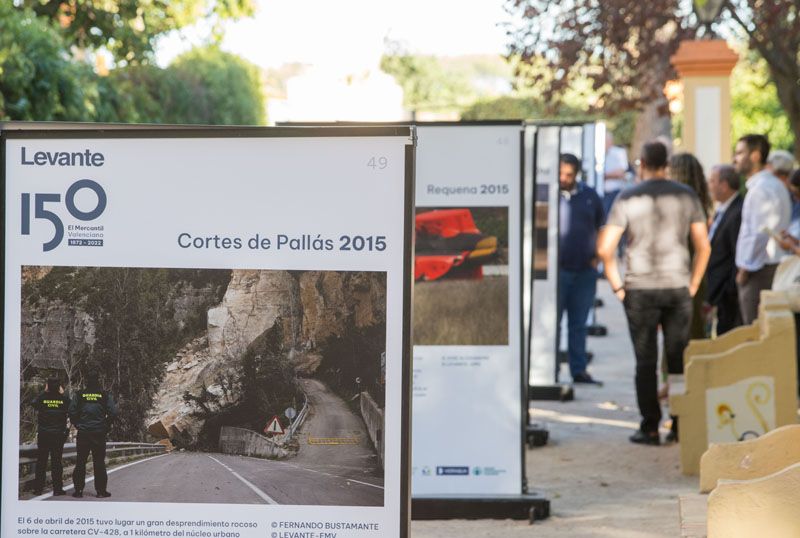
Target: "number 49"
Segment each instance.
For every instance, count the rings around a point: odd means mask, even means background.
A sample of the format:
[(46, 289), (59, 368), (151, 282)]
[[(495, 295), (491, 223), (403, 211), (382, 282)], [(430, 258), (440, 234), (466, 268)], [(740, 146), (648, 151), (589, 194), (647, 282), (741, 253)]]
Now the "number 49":
[(388, 159), (384, 156), (376, 157), (372, 156), (366, 165), (374, 170), (381, 170), (385, 169), (388, 165)]

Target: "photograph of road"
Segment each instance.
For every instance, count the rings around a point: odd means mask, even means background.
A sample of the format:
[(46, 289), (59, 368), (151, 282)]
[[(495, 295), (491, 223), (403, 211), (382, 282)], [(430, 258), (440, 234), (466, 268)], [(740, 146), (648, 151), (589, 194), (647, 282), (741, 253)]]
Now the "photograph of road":
[(414, 345), (508, 345), (508, 209), (504, 207), (474, 207), (470, 208), (417, 208), (415, 229)]
[(62, 267), (23, 267), (19, 479), (19, 499), (78, 502), (262, 503), (300, 505), (383, 506), (386, 274), (379, 272), (161, 269)]

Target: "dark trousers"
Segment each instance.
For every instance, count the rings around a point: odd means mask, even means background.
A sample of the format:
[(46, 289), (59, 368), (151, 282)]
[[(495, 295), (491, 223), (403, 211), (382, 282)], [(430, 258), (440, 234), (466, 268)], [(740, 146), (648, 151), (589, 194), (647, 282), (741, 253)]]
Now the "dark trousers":
[(716, 305), (717, 309), (717, 326), (716, 330), (717, 336), (721, 335), (743, 324), (739, 302), (738, 295), (734, 292), (722, 296)]
[(90, 452), (92, 457), (94, 472), (95, 490), (99, 493), (106, 491), (107, 483), (107, 475), (105, 462), (106, 448), (106, 435), (102, 432), (83, 432), (79, 431), (77, 435), (77, 459), (73, 474), (73, 482), (75, 490), (82, 491), (85, 485), (86, 465)]
[(37, 457), (34, 487), (34, 491), (41, 491), (44, 487), (48, 458), (50, 459), (51, 465), (51, 475), (53, 490), (58, 491), (63, 488), (63, 480), (62, 476), (63, 470), (62, 458), (64, 443), (66, 439), (64, 432), (57, 433), (39, 432), (37, 438)]
[(742, 318), (744, 325), (750, 325), (757, 317), (761, 291), (771, 289), (773, 279), (777, 268), (777, 264), (766, 265), (757, 271), (749, 273), (746, 283), (738, 287), (738, 295)]
[(558, 327), (560, 331), (562, 314), (566, 311), (568, 318), (568, 352), (570, 372), (573, 377), (586, 372), (587, 362), (586, 344), (587, 334), (587, 318), (593, 304), (596, 291), (596, 285), (598, 274), (596, 270), (589, 268), (581, 271), (574, 271), (560, 270), (559, 274), (558, 317)]
[(661, 325), (664, 337), (664, 354), (670, 375), (683, 373), (683, 353), (688, 343), (690, 322), (692, 313), (692, 301), (687, 288), (675, 289), (640, 289), (626, 290), (624, 305), (636, 359), (636, 372), (635, 381), (638, 405), (642, 419), (640, 427), (643, 432), (657, 432), (662, 415), (657, 393), (657, 369), (658, 349), (657, 340), (658, 326)]

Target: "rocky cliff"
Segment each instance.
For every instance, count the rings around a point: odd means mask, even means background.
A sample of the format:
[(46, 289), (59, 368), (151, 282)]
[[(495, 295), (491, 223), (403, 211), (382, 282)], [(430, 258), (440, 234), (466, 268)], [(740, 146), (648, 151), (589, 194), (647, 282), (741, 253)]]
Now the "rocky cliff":
[[(326, 344), (351, 336), (355, 330), (379, 327), (385, 333), (386, 297), (385, 273), (235, 270), (220, 304), (208, 310), (207, 333), (186, 345), (168, 365), (149, 417), (148, 431), (156, 438), (169, 437), (176, 441), (192, 444), (209, 415), (234, 406), (241, 397), (241, 359), (259, 337), (277, 328), (281, 341), (277, 345), (298, 375), (311, 376), (326, 362)], [(202, 399), (203, 413), (199, 413), (197, 399)], [(195, 397), (191, 402), (186, 399), (187, 394)]]

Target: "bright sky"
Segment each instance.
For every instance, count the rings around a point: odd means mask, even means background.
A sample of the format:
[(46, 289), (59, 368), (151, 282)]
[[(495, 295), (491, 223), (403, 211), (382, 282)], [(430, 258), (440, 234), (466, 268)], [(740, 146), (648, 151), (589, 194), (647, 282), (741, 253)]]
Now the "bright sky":
[[(342, 72), (349, 72), (376, 65), (384, 49), (384, 38), (400, 41), (409, 52), (445, 56), (479, 53), (504, 53), (506, 40), (504, 29), (497, 24), (510, 19), (503, 8), (504, 0), (258, 0), (258, 11), (255, 18), (228, 24), (223, 49), (238, 54), (263, 67), (276, 67), (289, 62), (305, 62)], [(198, 42), (204, 33), (203, 29), (191, 29), (163, 39), (159, 46), (159, 63), (165, 65), (174, 57)]]

